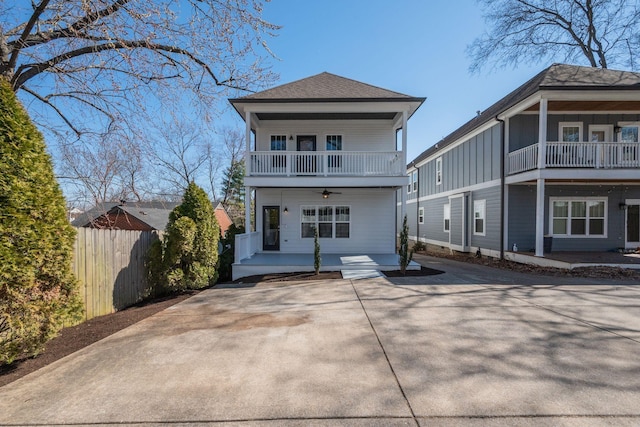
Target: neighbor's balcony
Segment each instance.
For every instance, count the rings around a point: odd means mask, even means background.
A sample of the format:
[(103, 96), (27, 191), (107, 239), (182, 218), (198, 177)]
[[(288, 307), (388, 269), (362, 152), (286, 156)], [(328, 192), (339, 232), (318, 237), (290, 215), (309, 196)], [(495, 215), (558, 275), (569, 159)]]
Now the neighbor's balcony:
[[(544, 168), (586, 168), (597, 169), (640, 168), (640, 144), (635, 142), (581, 142), (577, 143), (571, 142), (547, 142), (544, 159)], [(514, 174), (538, 168), (538, 144), (534, 144), (508, 154), (508, 174)]]
[(401, 177), (406, 178), (402, 152), (395, 151), (389, 152), (359, 152), (337, 151), (311, 152), (263, 151), (256, 151), (249, 154), (247, 176), (295, 177), (304, 176), (345, 177)]

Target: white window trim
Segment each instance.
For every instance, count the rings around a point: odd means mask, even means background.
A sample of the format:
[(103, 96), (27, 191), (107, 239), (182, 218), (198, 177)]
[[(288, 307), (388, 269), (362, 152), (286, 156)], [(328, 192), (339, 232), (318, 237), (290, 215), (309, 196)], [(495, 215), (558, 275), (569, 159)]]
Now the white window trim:
[[(283, 134), (270, 134), (269, 137), (269, 151), (287, 151), (288, 149), (288, 144), (287, 135)], [(273, 150), (271, 144), (273, 137), (284, 137), (285, 146), (285, 150)]]
[[(443, 232), (450, 233), (451, 220), (450, 207), (451, 207), (450, 203), (448, 203), (443, 205)], [(450, 221), (449, 222), (449, 227), (447, 230), (446, 225), (446, 220)]]
[(614, 126), (607, 124), (589, 124), (588, 129), (588, 142), (592, 142), (591, 137), (592, 132), (596, 131), (605, 131), (605, 142), (613, 142), (614, 136)]
[(407, 194), (411, 194), (412, 192), (412, 187), (413, 187), (412, 183), (413, 171), (412, 171), (407, 174), (408, 179), (407, 190)]
[(559, 123), (558, 134), (558, 142), (569, 142), (567, 141), (562, 141), (562, 137), (563, 133), (562, 131), (563, 127), (578, 127), (579, 129), (579, 141), (577, 142), (582, 142), (584, 141), (583, 134), (583, 122), (561, 122)]
[(424, 224), (424, 207), (419, 207), (418, 218), (418, 223), (420, 224)]
[[(344, 151), (344, 135), (340, 133), (328, 133), (324, 135), (324, 150), (328, 152), (335, 151)], [(339, 150), (327, 150), (327, 146), (328, 140), (327, 142), (328, 137), (332, 137), (335, 136), (339, 136), (341, 141), (341, 149)]]
[[(473, 200), (473, 234), (479, 236), (486, 236), (487, 221), (486, 220), (486, 199), (479, 200)], [(483, 232), (477, 232), (476, 227), (476, 215), (475, 217), (477, 211), (476, 206), (482, 206), (482, 217), (481, 217), (483, 224)]]
[(436, 160), (435, 165), (435, 179), (436, 185), (441, 185), (442, 183), (442, 157), (438, 157)]
[[(320, 222), (325, 223), (329, 221), (319, 221), (319, 209), (330, 207), (332, 208), (332, 237), (319, 237), (319, 239), (335, 239), (346, 240), (352, 238), (352, 233), (351, 226), (352, 210), (351, 205), (339, 204), (341, 205), (306, 205), (300, 206), (300, 232), (299, 236), (301, 240), (312, 238), (313, 237), (302, 237), (302, 223), (312, 223), (308, 221), (302, 221), (303, 215), (303, 210), (313, 208), (316, 210), (314, 225), (317, 229)], [(336, 223), (348, 223), (349, 227), (349, 237), (336, 237)], [(349, 221), (336, 221), (336, 207), (347, 207), (349, 210)]]
[[(591, 197), (549, 197), (549, 221), (548, 226), (549, 234), (555, 238), (584, 239), (584, 238), (593, 239), (598, 239), (607, 238), (608, 234), (608, 197), (600, 197), (595, 196)], [(604, 223), (603, 230), (604, 234), (600, 235), (593, 235), (587, 234), (583, 235), (561, 234), (553, 234), (553, 203), (556, 201), (565, 201), (569, 202), (574, 201), (604, 201)], [(568, 231), (570, 231), (571, 215), (571, 206), (569, 203)], [(586, 219), (588, 228), (589, 217), (588, 214), (588, 206), (587, 209), (587, 215)]]
[(412, 173), (412, 178), (411, 176), (412, 184), (412, 192), (417, 192), (417, 187), (418, 171), (416, 170), (415, 169)]
[[(622, 121), (624, 122), (619, 122), (618, 121), (617, 126), (622, 127), (638, 127), (639, 135), (639, 140), (640, 138), (640, 122), (632, 121)], [(616, 141), (620, 142), (621, 136), (621, 132), (619, 132), (615, 134)]]

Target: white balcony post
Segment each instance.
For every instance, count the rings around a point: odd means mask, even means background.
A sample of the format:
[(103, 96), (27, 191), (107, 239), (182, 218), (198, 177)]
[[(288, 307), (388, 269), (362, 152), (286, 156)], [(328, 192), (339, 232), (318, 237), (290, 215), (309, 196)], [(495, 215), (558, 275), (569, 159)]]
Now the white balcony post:
[(252, 224), (251, 223), (251, 191), (252, 187), (246, 186), (245, 189), (245, 233), (251, 233)]
[[(407, 158), (407, 131), (408, 113), (405, 109), (402, 116), (402, 160), (403, 168), (406, 172)], [(406, 214), (407, 206), (406, 208), (407, 200), (406, 187), (401, 188), (401, 221), (403, 221)]]
[(536, 215), (535, 247), (535, 256), (542, 257), (544, 256), (544, 219), (545, 183), (545, 179), (539, 178), (537, 181)]
[(245, 136), (246, 141), (245, 142), (246, 146), (245, 151), (245, 175), (250, 177), (251, 173), (250, 155), (251, 143), (251, 113), (248, 109), (245, 112), (245, 123), (246, 127)]
[(548, 105), (548, 101), (545, 97), (540, 100), (539, 117), (539, 126), (538, 149), (538, 168), (541, 169), (545, 168), (546, 154), (547, 125)]

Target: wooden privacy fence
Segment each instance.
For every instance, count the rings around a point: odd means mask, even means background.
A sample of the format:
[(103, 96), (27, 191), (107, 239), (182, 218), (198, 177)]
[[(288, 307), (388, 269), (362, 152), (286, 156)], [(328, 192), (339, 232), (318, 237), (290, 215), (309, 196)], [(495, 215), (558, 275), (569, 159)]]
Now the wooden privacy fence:
[(85, 316), (86, 320), (102, 315), (109, 314), (134, 304), (149, 294), (150, 288), (147, 283), (144, 264), (147, 252), (152, 243), (159, 238), (159, 232), (143, 231), (99, 229), (86, 228), (76, 228), (77, 232), (74, 250), (74, 261), (73, 266), (75, 274), (80, 283), (80, 290), (85, 306)]

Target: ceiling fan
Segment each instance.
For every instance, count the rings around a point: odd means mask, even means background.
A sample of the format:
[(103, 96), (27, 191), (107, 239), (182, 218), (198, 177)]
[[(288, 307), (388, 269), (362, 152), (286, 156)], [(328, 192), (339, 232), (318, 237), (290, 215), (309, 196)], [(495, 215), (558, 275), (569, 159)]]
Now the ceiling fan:
[(325, 199), (328, 199), (331, 194), (343, 194), (340, 192), (329, 191), (325, 188), (322, 192), (316, 192), (323, 195), (321, 196)]

